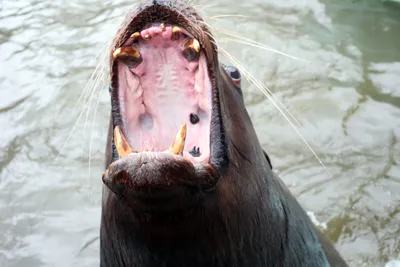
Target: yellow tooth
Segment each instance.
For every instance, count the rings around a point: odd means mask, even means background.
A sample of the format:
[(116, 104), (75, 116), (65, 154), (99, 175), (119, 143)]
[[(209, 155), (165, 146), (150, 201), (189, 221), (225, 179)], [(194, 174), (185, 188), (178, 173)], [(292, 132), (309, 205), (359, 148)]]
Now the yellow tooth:
[(139, 32), (136, 32), (132, 34), (131, 37), (132, 38), (133, 38), (135, 42), (138, 38), (139, 40), (140, 35), (141, 36)]
[(165, 25), (163, 22), (160, 26), (161, 29), (164, 33), (166, 30)]
[(146, 40), (150, 40), (151, 39), (151, 35), (150, 34), (146, 34), (145, 37)]
[(178, 40), (180, 37), (181, 29), (179, 27), (175, 26), (174, 26), (172, 30), (172, 33), (171, 40)]
[(199, 44), (198, 40), (194, 39), (190, 39), (186, 40), (182, 46), (182, 51), (186, 50), (186, 49), (190, 48), (194, 49), (194, 51), (198, 52), (196, 53), (200, 52), (200, 42)]
[(126, 47), (121, 47), (115, 50), (113, 54), (114, 59), (118, 58), (119, 57), (124, 57), (130, 56), (138, 58), (140, 57), (140, 53), (138, 49), (136, 47), (132, 46), (128, 46)]
[(129, 155), (135, 151), (130, 147), (130, 146), (123, 134), (120, 127), (118, 126), (116, 126), (114, 130), (114, 140), (118, 153), (120, 157), (124, 157)]
[(174, 140), (172, 144), (169, 149), (169, 153), (170, 152), (177, 155), (182, 155), (184, 149), (186, 136), (187, 130), (187, 126), (185, 122), (181, 127)]

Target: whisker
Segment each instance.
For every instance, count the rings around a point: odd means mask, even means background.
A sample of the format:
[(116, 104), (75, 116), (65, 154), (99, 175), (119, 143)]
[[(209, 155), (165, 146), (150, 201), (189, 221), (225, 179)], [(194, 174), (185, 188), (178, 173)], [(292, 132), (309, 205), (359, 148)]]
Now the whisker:
[(230, 40), (235, 42), (253, 46), (262, 49), (279, 54), (290, 58), (308, 63), (310, 63), (310, 62), (301, 58), (294, 56), (288, 54), (280, 51), (274, 48), (270, 47), (258, 42), (242, 36), (232, 33), (228, 30), (219, 28), (215, 28), (215, 30), (223, 34), (225, 34), (232, 37), (238, 38), (238, 41), (237, 39), (229, 38), (224, 37), (225, 40)]
[(60, 150), (60, 151), (55, 159), (56, 162), (60, 156), (63, 152), (67, 143), (68, 143), (79, 122), (84, 113), (84, 112), (87, 108), (87, 106), (84, 106), (83, 110), (81, 111), (79, 116), (75, 123), (66, 140), (62, 146)]
[[(220, 54), (224, 56), (229, 60), (243, 73), (250, 84), (256, 85), (261, 91), (273, 104), (289, 123), (305, 144), (308, 148), (313, 154), (331, 178), (333, 177), (328, 170), (325, 165), (317, 154), (314, 150), (305, 139), (302, 135), (297, 128), (278, 104), (282, 105), (291, 118), (295, 118), (284, 106), (276, 97), (273, 98), (277, 99), (277, 103), (271, 96), (275, 95), (270, 90), (257, 79), (249, 73), (237, 59), (233, 56), (228, 53), (224, 48), (220, 47)], [(294, 120), (298, 123), (296, 119)]]
[(91, 94), (86, 105), (88, 105), (88, 108), (86, 114), (85, 122), (84, 126), (84, 130), (86, 133), (86, 127), (89, 115), (89, 113), (91, 105), (93, 98), (94, 95), (98, 87), (99, 89), (101, 81), (101, 80), (104, 76), (104, 73), (100, 72), (99, 71), (99, 75), (97, 75), (95, 83), (93, 90), (91, 90)]
[(210, 17), (205, 17), (205, 19), (215, 19), (224, 18), (228, 17), (228, 18), (232, 17), (243, 18), (249, 18), (248, 16), (242, 15), (235, 15), (225, 14), (223, 15), (218, 15)]
[[(218, 34), (214, 31), (213, 27), (209, 25), (209, 24), (204, 21), (198, 21), (198, 22), (203, 24), (207, 27), (209, 28), (209, 29), (212, 33), (205, 31), (205, 32), (210, 38), (210, 40), (215, 40), (211, 42), (218, 47), (218, 41), (216, 40), (218, 36)], [(214, 34), (215, 36), (212, 35)]]
[[(101, 62), (97, 65), (97, 66), (94, 72), (91, 77), (90, 87), (88, 85), (87, 88), (88, 99), (85, 103), (82, 110), (79, 115), (76, 121), (67, 138), (63, 144), (55, 160), (59, 160), (58, 159), (64, 151), (65, 147), (69, 141), (76, 129), (80, 121), (85, 113), (86, 112), (87, 116), (86, 114), (85, 130), (84, 130), (86, 133), (86, 123), (90, 108), (91, 99), (96, 90), (96, 88), (98, 88), (101, 77), (104, 77), (104, 71), (105, 69)], [(88, 89), (90, 88), (94, 88), (92, 89)]]
[(94, 112), (93, 119), (91, 127), (90, 137), (89, 148), (89, 158), (88, 156), (89, 162), (89, 178), (91, 175), (91, 161), (93, 138), (92, 139), (94, 127), (97, 114), (99, 103), (100, 102), (101, 90), (98, 90), (97, 99), (97, 101)]
[[(98, 73), (95, 78), (93, 84), (93, 89), (91, 89), (91, 92), (87, 102), (86, 105), (90, 106), (89, 107), (87, 111), (84, 127), (84, 131), (86, 132), (86, 127), (88, 119), (90, 107), (92, 102), (93, 95), (94, 95), (97, 88), (102, 87), (101, 85), (100, 87), (101, 81), (102, 79), (104, 83), (105, 85), (105, 81), (103, 79), (104, 79), (106, 74), (104, 66), (103, 67), (102, 69), (98, 71)], [(108, 53), (104, 53), (102, 64), (104, 64), (104, 62), (106, 59), (108, 55)]]
[[(92, 85), (93, 83), (93, 79), (99, 69), (100, 67), (101, 69), (103, 63), (100, 61), (96, 66), (95, 70), (94, 71), (89, 79), (80, 96), (77, 102), (78, 103), (80, 103), (84, 97), (84, 96), (86, 97), (88, 96), (90, 91), (89, 89)], [(96, 55), (94, 59), (97, 60), (101, 53), (109, 46), (109, 42), (105, 42), (105, 43), (102, 48)]]
[(218, 4), (211, 4), (209, 5), (194, 5), (193, 7), (197, 10), (201, 10), (203, 13), (205, 9), (213, 7), (218, 6)]
[(265, 45), (261, 45), (245, 42), (247, 41), (241, 41), (236, 39), (223, 37), (221, 40), (225, 40), (232, 41), (237, 43), (241, 43), (247, 45), (248, 45), (262, 49), (278, 54), (285, 56), (289, 58), (305, 62), (306, 63), (310, 63), (309, 61), (293, 56), (288, 54), (266, 46)]

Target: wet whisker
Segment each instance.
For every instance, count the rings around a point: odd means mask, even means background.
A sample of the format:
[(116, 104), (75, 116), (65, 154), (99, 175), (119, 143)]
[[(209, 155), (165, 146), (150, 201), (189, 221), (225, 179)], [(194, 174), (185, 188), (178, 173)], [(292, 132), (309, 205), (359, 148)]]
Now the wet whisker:
[(232, 33), (229, 31), (225, 29), (218, 28), (214, 28), (215, 30), (223, 34), (225, 34), (235, 38), (230, 38), (224, 37), (223, 39), (252, 46), (255, 47), (279, 54), (287, 57), (290, 58), (308, 63), (310, 63), (310, 62), (304, 59), (285, 53), (274, 48), (270, 47), (258, 42), (242, 36)]
[(100, 102), (101, 94), (101, 90), (98, 90), (97, 99), (96, 105), (94, 111), (93, 119), (91, 127), (90, 137), (89, 148), (89, 154), (88, 158), (89, 164), (89, 178), (91, 174), (91, 157), (92, 153), (93, 135), (94, 127), (96, 119), (98, 108)]
[(217, 20), (223, 18), (249, 18), (248, 16), (242, 15), (228, 14), (224, 14), (222, 15), (217, 15), (209, 17), (205, 17), (205, 19)]
[[(293, 120), (300, 126), (299, 122), (294, 117), (286, 107), (277, 98), (270, 89), (269, 89), (264, 85), (249, 72), (243, 66), (236, 58), (228, 53), (225, 49), (221, 47), (220, 50), (220, 54), (224, 56), (234, 64), (244, 75), (250, 84), (254, 84), (272, 103), (284, 117), (302, 140), (310, 151), (311, 151), (318, 161), (332, 179), (332, 176), (320, 158), (314, 150), (299, 131), (292, 121)], [(284, 108), (285, 112), (281, 109)], [(291, 116), (292, 120), (289, 118)], [(287, 113), (289, 116), (288, 118)]]
[(204, 11), (205, 9), (213, 7), (218, 6), (218, 4), (211, 4), (209, 5), (194, 5), (193, 7), (198, 10)]
[[(77, 102), (78, 103), (80, 103), (86, 96), (87, 98), (89, 94), (90, 95), (91, 88), (93, 87), (95, 81), (95, 77), (100, 70), (100, 68), (104, 68), (103, 62), (99, 61), (94, 71), (89, 79), (80, 96)], [(106, 42), (102, 49), (97, 53), (94, 59), (97, 60), (103, 51), (106, 50), (109, 45), (109, 42)]]
[[(101, 87), (100, 82), (105, 76), (105, 72), (104, 59), (107, 57), (104, 54), (103, 60), (98, 63), (95, 70), (91, 76), (90, 80), (79, 98), (78, 103), (82, 101), (82, 99), (87, 98), (79, 115), (76, 121), (67, 138), (63, 144), (56, 158), (56, 161), (60, 157), (64, 150), (66, 146), (76, 129), (86, 111), (85, 130), (86, 133), (86, 125), (89, 115), (92, 98), (97, 89), (97, 88)], [(96, 57), (98, 58), (104, 48), (100, 52)]]

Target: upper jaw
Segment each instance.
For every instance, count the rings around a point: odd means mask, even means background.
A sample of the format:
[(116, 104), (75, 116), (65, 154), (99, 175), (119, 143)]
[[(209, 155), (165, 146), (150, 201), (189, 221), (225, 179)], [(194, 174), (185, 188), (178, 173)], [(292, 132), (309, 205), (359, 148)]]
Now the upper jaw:
[[(215, 52), (215, 48), (206, 31), (208, 31), (204, 25), (194, 25), (181, 14), (165, 6), (158, 5), (143, 8), (135, 15), (130, 17), (129, 22), (121, 28), (114, 42), (111, 59), (111, 94), (113, 106), (113, 115), (114, 135), (113, 142), (117, 149), (113, 162), (103, 176), (103, 181), (114, 193), (122, 195), (134, 192), (149, 185), (146, 176), (136, 174), (142, 169), (137, 167), (139, 161), (164, 163), (161, 167), (175, 168), (179, 169), (185, 167), (192, 175), (183, 181), (179, 179), (179, 172), (171, 183), (186, 189), (194, 186), (200, 190), (208, 190), (214, 188), (219, 179), (221, 170), (228, 163), (226, 145), (223, 128), (216, 78), (218, 74), (218, 63)], [(137, 32), (141, 32), (147, 27), (156, 23), (161, 26), (161, 20), (167, 21), (169, 25), (178, 25), (188, 37), (197, 38), (204, 53), (207, 69), (210, 75), (211, 88), (211, 117), (209, 127), (209, 159), (201, 162), (194, 162), (185, 157), (185, 151), (182, 151), (182, 144), (187, 141), (178, 126), (175, 141), (171, 135), (171, 145), (162, 151), (146, 152), (139, 152), (137, 147), (131, 146), (125, 135), (126, 131), (119, 100), (120, 71), (118, 61), (115, 57), (116, 50), (125, 44)], [(161, 177), (154, 176), (160, 187), (166, 186)], [(145, 16), (146, 13), (159, 14), (164, 17)], [(126, 181), (127, 176), (122, 173), (129, 174), (129, 186), (123, 185)], [(154, 164), (154, 168), (161, 165)]]
[(120, 149), (123, 144), (126, 151), (118, 150), (120, 156), (135, 152), (147, 151), (160, 152), (168, 150), (175, 154), (180, 155), (192, 162), (209, 163), (210, 153), (210, 133), (213, 101), (212, 96), (213, 90), (205, 55), (198, 41), (185, 34), (180, 27), (162, 24), (153, 25), (139, 32), (133, 33), (129, 39), (124, 42), (122, 46), (115, 49), (113, 56), (118, 67), (118, 87), (117, 94), (118, 112), (121, 118), (121, 125), (116, 124), (114, 140)]

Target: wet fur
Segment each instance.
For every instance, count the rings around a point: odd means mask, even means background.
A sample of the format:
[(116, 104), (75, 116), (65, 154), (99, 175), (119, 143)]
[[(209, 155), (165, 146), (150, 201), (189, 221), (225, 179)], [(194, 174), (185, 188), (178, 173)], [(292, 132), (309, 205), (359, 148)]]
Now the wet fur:
[[(214, 190), (201, 193), (199, 202), (187, 216), (181, 214), (169, 215), (165, 223), (137, 223), (137, 217), (130, 209), (125, 200), (111, 192), (106, 186), (103, 190), (103, 196), (100, 239), (101, 247), (101, 266), (164, 267), (217, 267), (221, 266), (240, 267), (262, 267), (289, 266), (304, 267), (347, 266), (333, 247), (316, 229), (307, 215), (283, 183), (272, 171), (269, 159), (262, 149), (249, 116), (245, 108), (241, 92), (222, 68), (214, 69), (218, 89), (217, 96), (220, 120), (216, 120), (215, 127), (218, 134), (222, 134), (225, 150), (221, 155), (226, 161), (221, 168), (222, 177)], [(115, 148), (112, 141), (112, 131), (119, 118), (112, 114), (107, 145), (106, 168), (116, 159)], [(115, 45), (129, 34), (122, 31)], [(216, 58), (213, 62), (218, 66), (218, 62)], [(113, 109), (117, 103), (113, 103)]]

